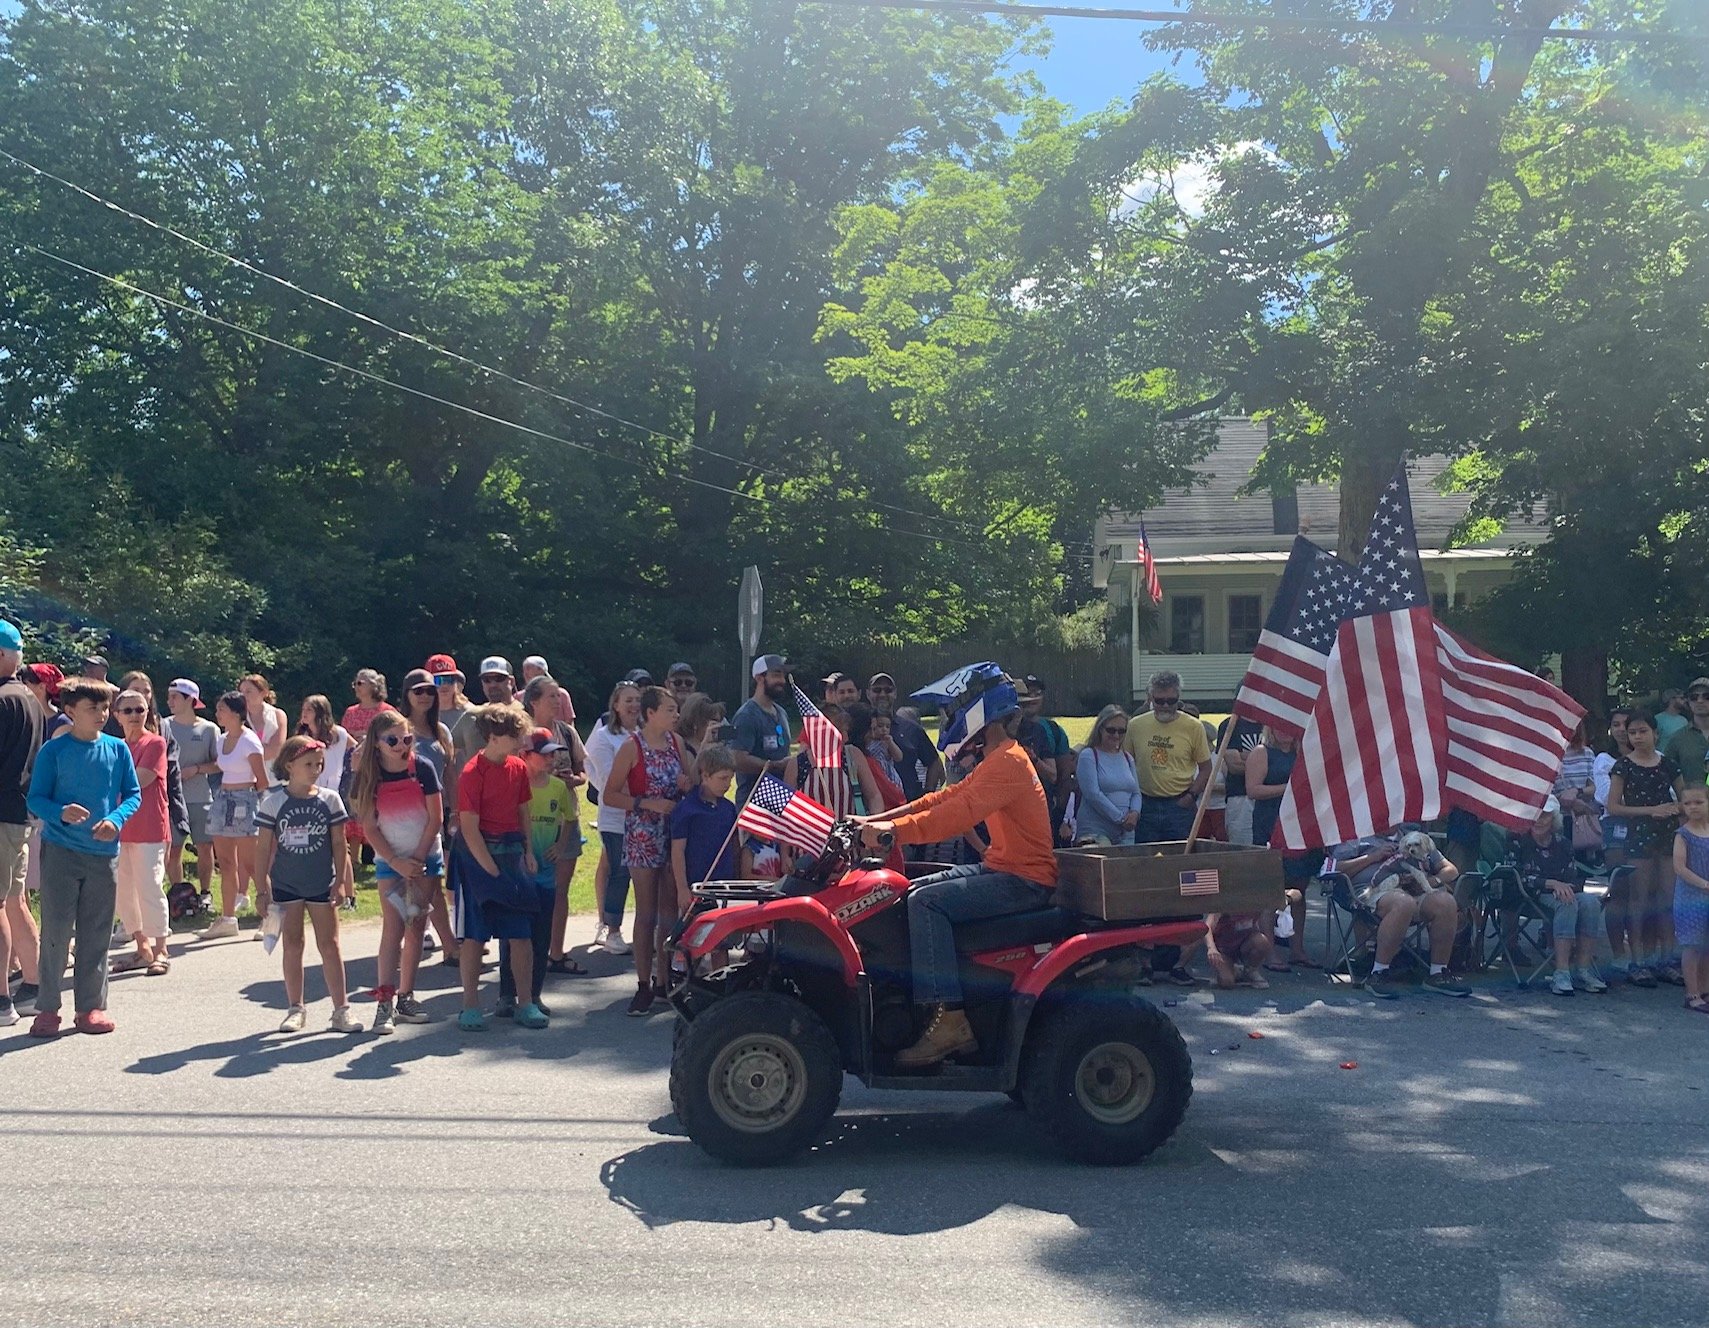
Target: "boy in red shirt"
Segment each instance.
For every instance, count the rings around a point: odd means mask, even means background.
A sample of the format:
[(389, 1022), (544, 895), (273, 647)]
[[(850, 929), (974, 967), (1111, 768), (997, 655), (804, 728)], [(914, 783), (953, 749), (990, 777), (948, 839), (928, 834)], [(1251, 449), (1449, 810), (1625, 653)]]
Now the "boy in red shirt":
[[(527, 764), (518, 754), (532, 726), (526, 714), (516, 705), (500, 703), (476, 708), (471, 716), (484, 748), (464, 765), (457, 783), (458, 830), (453, 929), (461, 943), (459, 959), (465, 1001), (458, 1027), (469, 1032), (485, 1031), (487, 1018), (480, 1008), (478, 990), (485, 944), (494, 938), (507, 943), (518, 992), (532, 990), (531, 904), (537, 905), (530, 882), (525, 891), (507, 892), (520, 870), (530, 881), (538, 867), (523, 828), (532, 793)], [(545, 1028), (549, 1020), (533, 1002), (516, 1009), (515, 1022), (525, 1028)]]

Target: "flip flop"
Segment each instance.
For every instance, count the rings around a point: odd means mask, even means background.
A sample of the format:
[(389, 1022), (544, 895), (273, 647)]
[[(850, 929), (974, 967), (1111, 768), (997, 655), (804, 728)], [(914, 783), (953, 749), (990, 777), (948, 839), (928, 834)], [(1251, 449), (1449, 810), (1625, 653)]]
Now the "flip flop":
[(557, 958), (549, 958), (546, 967), (547, 971), (554, 974), (574, 976), (591, 976), (590, 971), (581, 965), (567, 954)]
[(146, 967), (146, 962), (133, 953), (111, 961), (109, 971), (112, 976), (141, 969)]

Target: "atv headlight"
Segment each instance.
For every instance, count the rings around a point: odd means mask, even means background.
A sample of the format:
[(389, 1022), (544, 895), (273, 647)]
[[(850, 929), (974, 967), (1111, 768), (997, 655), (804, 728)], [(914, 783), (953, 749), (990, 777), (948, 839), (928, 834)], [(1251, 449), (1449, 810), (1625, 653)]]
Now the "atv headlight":
[(699, 923), (688, 932), (684, 939), (684, 943), (687, 947), (692, 949), (700, 947), (710, 936), (716, 927), (716, 922), (712, 920), (707, 920)]

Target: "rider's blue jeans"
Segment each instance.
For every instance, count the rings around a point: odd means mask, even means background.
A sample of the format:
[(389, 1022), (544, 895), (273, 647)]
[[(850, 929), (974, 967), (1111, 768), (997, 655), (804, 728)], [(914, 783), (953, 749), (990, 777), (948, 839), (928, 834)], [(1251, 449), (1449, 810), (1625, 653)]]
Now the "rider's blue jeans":
[(919, 1004), (958, 1004), (962, 998), (952, 924), (1046, 908), (1050, 901), (1050, 890), (1016, 875), (991, 871), (980, 864), (965, 864), (925, 878), (915, 884), (907, 895), (915, 1002)]

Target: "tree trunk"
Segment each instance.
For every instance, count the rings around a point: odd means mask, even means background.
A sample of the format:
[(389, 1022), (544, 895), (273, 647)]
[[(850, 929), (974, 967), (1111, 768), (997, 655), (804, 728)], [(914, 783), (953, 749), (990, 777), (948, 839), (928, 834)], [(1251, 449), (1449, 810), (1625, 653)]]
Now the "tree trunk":
[(1570, 695), (1586, 707), (1589, 717), (1599, 723), (1606, 718), (1608, 694), (1608, 655), (1605, 649), (1585, 646), (1570, 647), (1563, 652), (1561, 686)]
[(1385, 442), (1364, 444), (1344, 453), (1339, 492), (1339, 521), (1337, 551), (1347, 561), (1356, 563), (1361, 555), (1380, 496), (1403, 456), (1406, 443), (1406, 430), (1401, 422), (1392, 420)]

